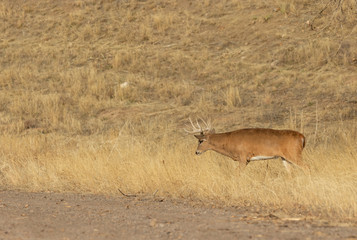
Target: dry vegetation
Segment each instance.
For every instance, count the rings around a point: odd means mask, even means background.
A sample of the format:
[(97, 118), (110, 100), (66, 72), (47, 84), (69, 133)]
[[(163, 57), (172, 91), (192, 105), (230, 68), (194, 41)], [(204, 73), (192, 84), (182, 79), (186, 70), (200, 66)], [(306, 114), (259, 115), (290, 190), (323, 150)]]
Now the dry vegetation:
[[(48, 0), (35, 1), (5, 0), (0, 3), (0, 186), (4, 189), (21, 189), (29, 191), (68, 191), (119, 194), (117, 189), (130, 193), (155, 194), (159, 196), (192, 198), (232, 205), (270, 208), (295, 213), (353, 219), (357, 218), (357, 91), (357, 2), (352, 0), (336, 1), (276, 0), (174, 1), (149, 0), (145, 1), (73, 0), (60, 1)], [(198, 158), (194, 156), (196, 140), (182, 131), (189, 116), (199, 116), (212, 119), (218, 131), (226, 131), (244, 127), (268, 127), (297, 129), (307, 135), (307, 146), (303, 156), (312, 169), (312, 176), (306, 176), (296, 170), (293, 179), (287, 176), (279, 161), (250, 164), (242, 176), (236, 176), (236, 163), (215, 153), (207, 153)]]

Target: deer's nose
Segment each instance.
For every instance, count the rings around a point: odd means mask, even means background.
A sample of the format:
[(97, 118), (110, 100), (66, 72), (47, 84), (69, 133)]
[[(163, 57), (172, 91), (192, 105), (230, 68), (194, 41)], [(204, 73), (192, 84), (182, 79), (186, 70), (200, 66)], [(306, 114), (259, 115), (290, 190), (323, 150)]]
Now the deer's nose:
[(202, 153), (199, 151), (194, 152), (197, 154), (195, 155), (200, 155)]

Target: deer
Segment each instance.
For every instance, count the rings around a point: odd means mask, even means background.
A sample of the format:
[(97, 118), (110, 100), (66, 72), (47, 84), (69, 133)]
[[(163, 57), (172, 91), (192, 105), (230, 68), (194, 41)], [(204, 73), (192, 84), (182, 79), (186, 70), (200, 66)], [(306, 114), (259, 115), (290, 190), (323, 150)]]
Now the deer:
[(198, 146), (196, 151), (196, 155), (200, 155), (209, 150), (217, 152), (234, 160), (239, 162), (239, 174), (244, 170), (249, 163), (253, 161), (266, 160), (281, 158), (283, 165), (290, 176), (291, 174), (291, 165), (294, 165), (300, 168), (306, 173), (309, 171), (309, 167), (302, 161), (302, 152), (305, 146), (306, 141), (304, 135), (296, 131), (290, 130), (279, 130), (267, 128), (249, 128), (241, 129), (229, 132), (215, 133), (215, 130), (211, 126), (210, 122), (208, 123), (201, 119), (201, 121), (205, 124), (205, 128), (202, 128), (196, 119), (196, 126), (190, 118), (190, 122), (193, 130), (189, 131), (185, 129), (186, 132), (193, 134), (198, 140)]

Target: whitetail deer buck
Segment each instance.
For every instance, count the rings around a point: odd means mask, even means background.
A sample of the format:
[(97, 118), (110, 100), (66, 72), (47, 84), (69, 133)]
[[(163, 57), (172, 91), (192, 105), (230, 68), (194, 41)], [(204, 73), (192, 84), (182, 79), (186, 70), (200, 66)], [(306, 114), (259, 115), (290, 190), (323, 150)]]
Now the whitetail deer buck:
[(197, 156), (208, 150), (212, 150), (229, 157), (235, 161), (239, 161), (240, 172), (244, 169), (249, 162), (259, 160), (266, 160), (270, 159), (281, 158), (284, 165), (290, 175), (290, 165), (293, 164), (302, 168), (306, 172), (308, 171), (308, 167), (302, 160), (302, 151), (305, 145), (305, 137), (300, 132), (289, 130), (279, 130), (259, 128), (242, 129), (230, 132), (220, 133), (215, 133), (214, 129), (201, 118), (202, 122), (206, 125), (204, 130), (199, 124), (197, 120), (196, 121), (197, 126), (196, 127), (190, 118), (190, 121), (194, 131), (184, 131), (191, 133), (199, 133), (199, 135), (194, 135), (199, 141), (198, 147), (196, 151)]

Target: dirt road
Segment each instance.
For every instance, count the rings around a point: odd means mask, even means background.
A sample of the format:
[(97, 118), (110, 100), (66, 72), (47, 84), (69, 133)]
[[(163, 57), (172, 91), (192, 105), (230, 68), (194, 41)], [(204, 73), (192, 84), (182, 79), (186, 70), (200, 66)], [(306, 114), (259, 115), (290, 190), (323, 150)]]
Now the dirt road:
[(0, 191), (0, 239), (150, 239), (357, 239), (357, 225), (350, 223), (344, 223), (334, 224), (316, 219), (307, 220), (302, 218), (280, 217), (272, 214), (262, 215), (243, 208), (215, 208), (211, 206), (180, 200), (167, 200), (155, 198), (123, 197), (109, 197), (98, 195), (91, 195), (48, 193), (28, 193), (13, 191)]

